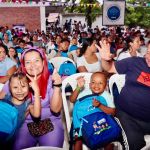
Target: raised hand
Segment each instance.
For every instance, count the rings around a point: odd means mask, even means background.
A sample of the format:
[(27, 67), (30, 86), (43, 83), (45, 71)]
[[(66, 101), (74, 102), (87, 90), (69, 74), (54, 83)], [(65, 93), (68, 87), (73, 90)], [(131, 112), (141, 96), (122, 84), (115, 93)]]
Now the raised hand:
[(62, 82), (61, 77), (58, 73), (56, 69), (54, 69), (52, 76), (53, 83), (57, 85), (57, 84), (61, 84)]
[(30, 80), (31, 82), (29, 84), (30, 86), (33, 90), (35, 94), (40, 94), (40, 91), (37, 80), (37, 75), (35, 70), (34, 77), (34, 78), (29, 76), (27, 73), (26, 75)]
[[(110, 45), (107, 40), (102, 40), (104, 41), (99, 41), (100, 45), (99, 47), (96, 43), (95, 45), (99, 51), (101, 58), (107, 61), (112, 59), (112, 54), (110, 52)], [(100, 46), (101, 46), (101, 47), (100, 48)]]
[(99, 101), (94, 98), (93, 97), (93, 102), (92, 103), (94, 107), (99, 107), (101, 104)]
[(76, 79), (77, 81), (77, 86), (81, 88), (81, 90), (84, 86), (85, 85), (85, 81), (84, 76), (80, 76)]

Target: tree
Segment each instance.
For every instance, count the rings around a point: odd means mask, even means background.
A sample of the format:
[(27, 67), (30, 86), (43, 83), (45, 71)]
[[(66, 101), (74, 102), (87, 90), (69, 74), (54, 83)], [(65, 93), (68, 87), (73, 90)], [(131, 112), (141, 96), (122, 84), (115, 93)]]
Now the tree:
[(96, 0), (81, 0), (80, 3), (80, 4), (78, 7), (75, 3), (71, 3), (74, 5), (66, 7), (65, 10), (66, 11), (70, 13), (76, 12), (77, 13), (81, 13), (85, 14), (85, 16), (87, 23), (88, 26), (91, 27), (93, 22), (97, 19), (95, 18), (98, 17), (101, 13), (102, 15), (102, 10), (100, 6), (98, 1)]
[(125, 17), (125, 24), (132, 27), (135, 26), (139, 26), (149, 28), (150, 26), (150, 7), (137, 6), (139, 7), (128, 6), (127, 9)]

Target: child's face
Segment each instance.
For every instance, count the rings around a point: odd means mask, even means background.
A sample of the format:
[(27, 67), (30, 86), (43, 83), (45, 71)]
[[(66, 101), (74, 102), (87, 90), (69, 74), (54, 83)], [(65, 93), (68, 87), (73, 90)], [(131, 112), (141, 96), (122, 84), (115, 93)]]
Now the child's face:
[(77, 39), (72, 39), (72, 43), (73, 45), (77, 45)]
[(92, 75), (90, 84), (90, 88), (92, 92), (96, 94), (100, 94), (104, 92), (106, 85), (106, 80), (104, 76), (105, 75), (99, 74), (95, 74), (93, 75)]
[(66, 41), (65, 41), (61, 43), (61, 47), (62, 49), (60, 50), (64, 51), (68, 50), (69, 46), (70, 43)]
[(28, 81), (24, 78), (22, 79), (18, 79), (18, 77), (14, 77), (11, 81), (10, 86), (11, 92), (14, 99), (14, 100), (19, 101), (24, 101), (27, 95), (28, 95), (29, 89)]

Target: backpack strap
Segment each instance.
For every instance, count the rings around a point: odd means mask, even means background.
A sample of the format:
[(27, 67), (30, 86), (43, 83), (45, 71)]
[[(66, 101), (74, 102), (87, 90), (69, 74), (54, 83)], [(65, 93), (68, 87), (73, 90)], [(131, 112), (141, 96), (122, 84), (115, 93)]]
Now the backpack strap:
[(97, 94), (91, 94), (84, 96), (78, 99), (80, 101), (82, 101), (86, 99), (87, 98), (95, 96), (100, 96)]
[(11, 105), (11, 106), (15, 106), (14, 105), (11, 101), (12, 97), (10, 94), (6, 94), (4, 98), (3, 100), (2, 98), (2, 101), (7, 103)]

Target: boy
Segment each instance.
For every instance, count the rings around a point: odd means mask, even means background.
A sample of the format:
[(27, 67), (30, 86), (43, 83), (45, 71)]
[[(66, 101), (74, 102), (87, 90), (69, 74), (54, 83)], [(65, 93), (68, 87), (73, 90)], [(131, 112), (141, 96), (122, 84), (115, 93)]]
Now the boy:
[[(106, 92), (105, 90), (107, 83), (107, 79), (105, 74), (101, 72), (96, 72), (92, 74), (90, 83), (89, 85), (91, 90), (93, 94), (98, 94), (100, 96), (104, 96), (102, 95)], [(107, 98), (106, 100), (107, 106), (104, 105), (99, 101), (95, 99), (94, 98), (92, 103), (94, 107), (98, 107), (99, 109), (107, 114), (115, 115), (113, 114), (115, 114), (115, 110), (114, 106), (115, 107), (112, 100)], [(70, 97), (70, 101), (74, 103), (76, 100), (81, 90), (83, 90), (85, 83), (84, 77), (82, 76), (77, 78), (77, 85), (76, 89), (75, 89)], [(82, 141), (81, 137), (79, 137), (77, 136), (79, 135), (75, 136), (75, 139), (74, 150), (82, 150)], [(110, 145), (105, 146), (105, 150), (111, 150), (113, 147), (113, 145), (108, 144)]]

